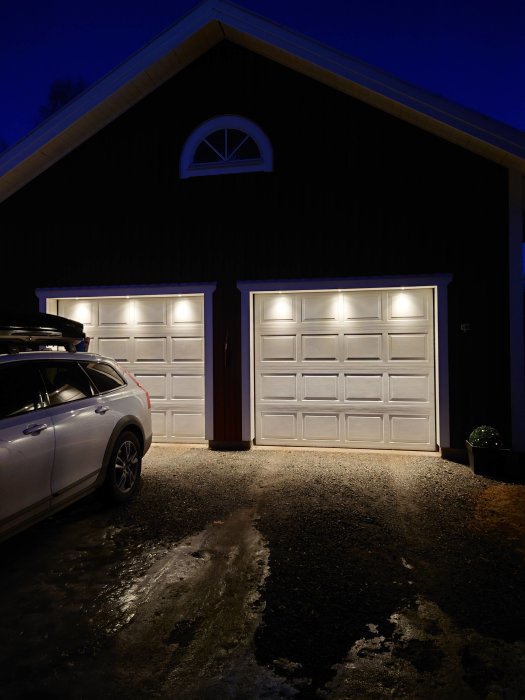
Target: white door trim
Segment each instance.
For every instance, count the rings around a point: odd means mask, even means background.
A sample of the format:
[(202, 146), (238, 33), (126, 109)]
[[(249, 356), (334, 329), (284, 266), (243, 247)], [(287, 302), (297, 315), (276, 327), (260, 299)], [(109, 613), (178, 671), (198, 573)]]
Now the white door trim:
[(450, 447), (449, 393), (448, 388), (448, 316), (447, 307), (448, 285), (453, 277), (449, 274), (434, 275), (351, 278), (264, 280), (240, 281), (237, 286), (241, 294), (241, 354), (242, 410), (242, 440), (253, 442), (255, 435), (253, 334), (254, 330), (253, 307), (253, 294), (260, 292), (272, 292), (287, 291), (291, 292), (374, 289), (410, 287), (426, 287), (435, 289), (435, 302), (434, 317), (435, 321), (436, 415), (436, 435), (439, 448)]
[(204, 298), (204, 324), (205, 388), (204, 392), (205, 400), (205, 440), (213, 440), (213, 293), (216, 287), (216, 283), (206, 283), (202, 284), (134, 285), (67, 287), (55, 288), (39, 288), (34, 291), (39, 301), (39, 310), (46, 313), (57, 313), (58, 299), (75, 298), (144, 296), (172, 296), (188, 294), (202, 294)]
[(523, 326), (524, 302), (524, 278), (523, 219), (525, 207), (525, 179), (519, 172), (509, 169), (509, 308), (510, 320), (509, 327), (510, 333), (511, 413), (512, 449), (517, 452), (525, 452), (525, 432), (523, 428), (525, 417), (525, 340)]

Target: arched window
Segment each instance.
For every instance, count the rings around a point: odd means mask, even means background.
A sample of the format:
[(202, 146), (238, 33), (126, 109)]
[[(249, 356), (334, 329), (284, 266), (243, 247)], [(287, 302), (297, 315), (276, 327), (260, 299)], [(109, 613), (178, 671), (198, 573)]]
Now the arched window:
[(200, 125), (188, 138), (183, 148), (180, 161), (180, 178), (186, 178), (198, 176), (263, 171), (273, 171), (273, 156), (270, 141), (258, 126), (245, 118), (235, 115), (223, 115), (211, 119)]

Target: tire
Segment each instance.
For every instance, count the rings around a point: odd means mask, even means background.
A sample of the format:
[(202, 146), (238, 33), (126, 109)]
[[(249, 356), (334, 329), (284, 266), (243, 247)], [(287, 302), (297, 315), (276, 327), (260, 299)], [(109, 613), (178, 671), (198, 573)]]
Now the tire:
[(107, 498), (114, 503), (123, 503), (128, 501), (137, 493), (140, 483), (142, 460), (142, 451), (139, 440), (133, 432), (125, 431), (118, 438), (111, 455), (103, 488)]

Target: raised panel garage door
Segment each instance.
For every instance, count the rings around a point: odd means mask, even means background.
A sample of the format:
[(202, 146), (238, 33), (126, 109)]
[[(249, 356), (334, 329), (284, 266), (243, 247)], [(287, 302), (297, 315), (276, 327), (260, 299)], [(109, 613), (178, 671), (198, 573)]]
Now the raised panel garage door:
[(258, 293), (254, 295), (255, 444), (375, 448), (384, 449), (436, 450), (433, 291), (428, 288), (284, 293)]
[(152, 404), (153, 438), (154, 442), (175, 442), (198, 443), (205, 442), (204, 375), (204, 298), (202, 294), (161, 297), (97, 298), (76, 300), (64, 299), (58, 301), (58, 314), (81, 321), (86, 335), (90, 338), (89, 351), (111, 356), (132, 372), (150, 393)]

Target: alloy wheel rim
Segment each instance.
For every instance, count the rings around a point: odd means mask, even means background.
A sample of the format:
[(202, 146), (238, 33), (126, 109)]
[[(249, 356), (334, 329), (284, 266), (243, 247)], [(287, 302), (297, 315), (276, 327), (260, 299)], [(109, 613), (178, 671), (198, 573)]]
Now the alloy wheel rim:
[(139, 460), (137, 448), (132, 441), (126, 441), (121, 446), (117, 455), (115, 465), (116, 485), (119, 491), (123, 493), (129, 492), (133, 487), (137, 478), (139, 466)]

